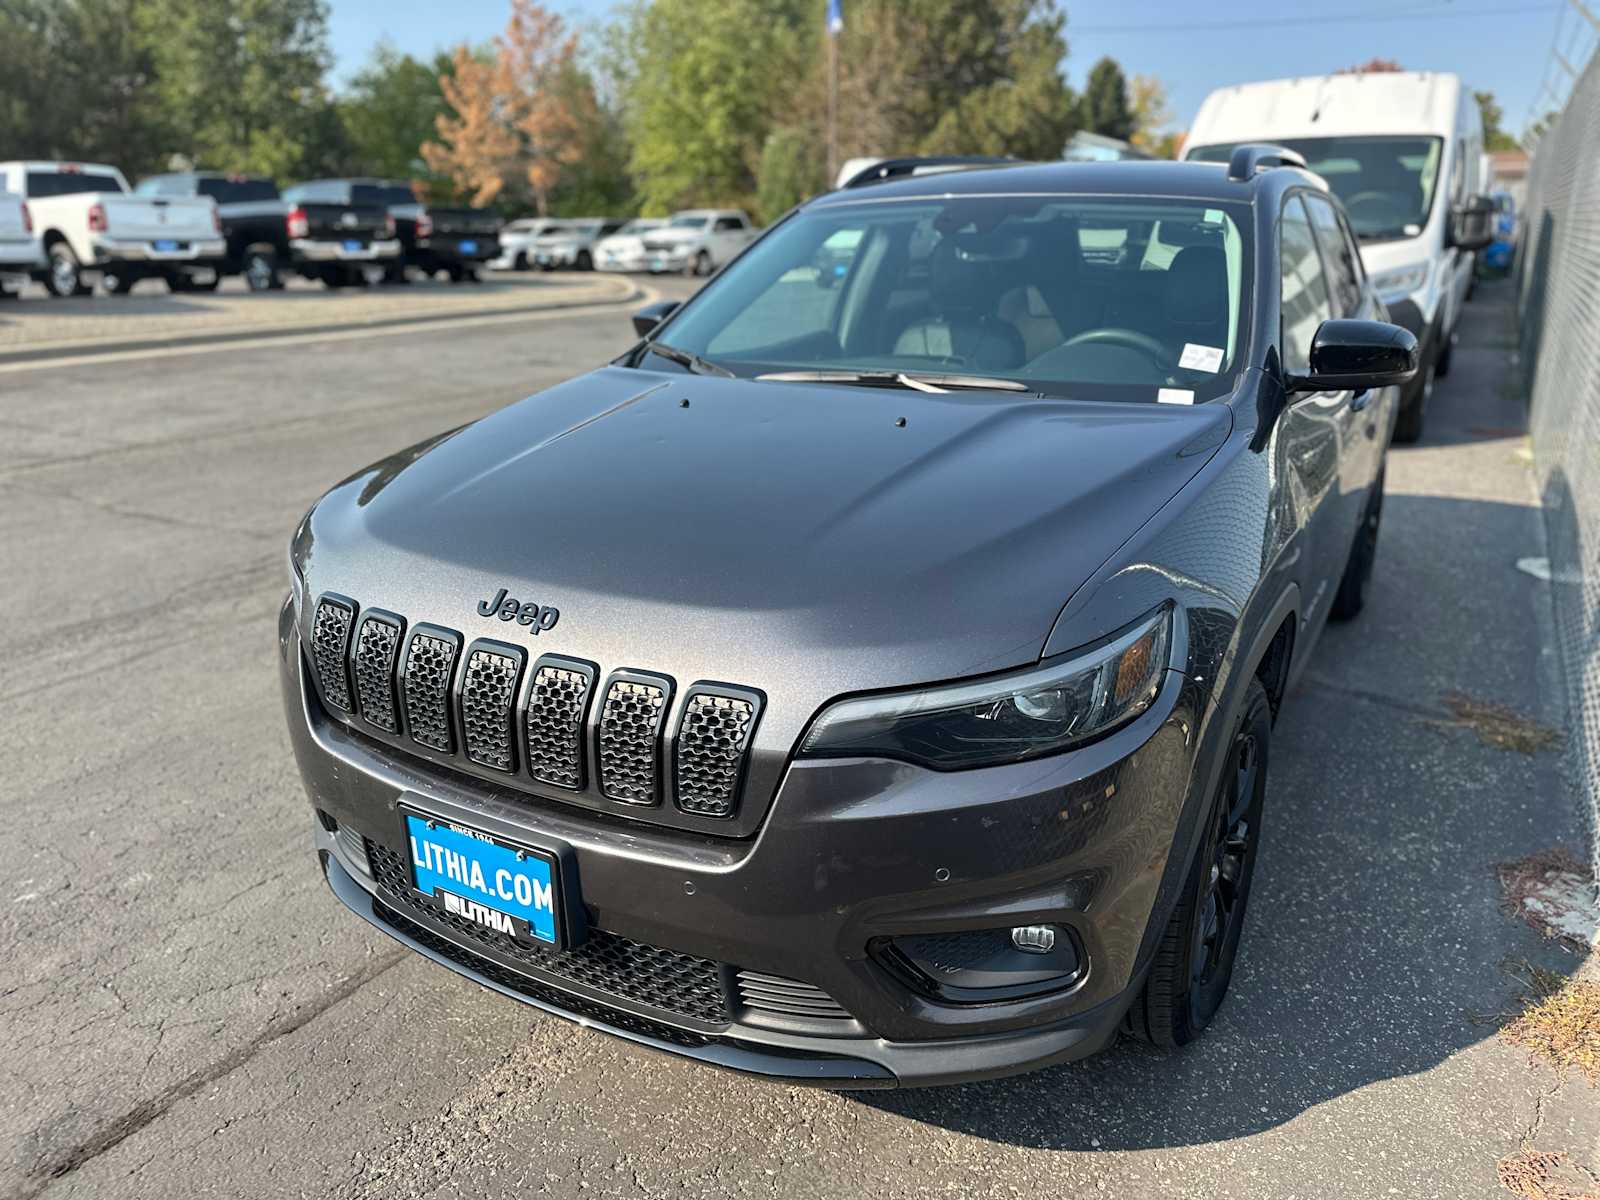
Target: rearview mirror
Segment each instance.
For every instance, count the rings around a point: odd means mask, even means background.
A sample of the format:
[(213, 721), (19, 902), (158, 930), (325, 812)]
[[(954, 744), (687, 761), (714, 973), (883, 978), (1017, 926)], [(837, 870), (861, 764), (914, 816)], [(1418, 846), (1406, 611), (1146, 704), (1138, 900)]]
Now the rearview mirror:
[(1493, 241), (1495, 221), (1497, 214), (1493, 200), (1486, 196), (1478, 195), (1469, 198), (1466, 203), (1451, 210), (1448, 233), (1450, 245), (1472, 252), (1483, 249)]
[(1310, 353), (1310, 371), (1308, 375), (1290, 377), (1288, 383), (1290, 391), (1358, 391), (1403, 383), (1415, 374), (1419, 359), (1417, 338), (1408, 331), (1394, 324), (1369, 320), (1333, 319), (1322, 322), (1315, 333)]
[(679, 307), (681, 302), (668, 300), (649, 305), (637, 311), (631, 318), (634, 330), (639, 337), (647, 337)]

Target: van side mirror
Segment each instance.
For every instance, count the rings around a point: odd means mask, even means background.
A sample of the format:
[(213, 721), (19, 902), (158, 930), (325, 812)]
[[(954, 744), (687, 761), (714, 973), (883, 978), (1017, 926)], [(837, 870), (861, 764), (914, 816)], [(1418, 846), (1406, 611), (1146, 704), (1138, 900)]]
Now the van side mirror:
[(1418, 342), (1414, 335), (1399, 326), (1385, 322), (1350, 319), (1332, 319), (1323, 322), (1315, 333), (1310, 353), (1310, 371), (1307, 375), (1289, 377), (1286, 384), (1291, 392), (1363, 390), (1400, 384), (1411, 378), (1419, 366)]
[(639, 337), (647, 337), (679, 307), (682, 302), (667, 300), (648, 305), (634, 313), (631, 319), (634, 330)]
[(1472, 252), (1483, 249), (1493, 241), (1495, 221), (1497, 214), (1495, 204), (1489, 196), (1476, 195), (1469, 198), (1465, 204), (1452, 208), (1449, 221), (1448, 240), (1451, 245)]

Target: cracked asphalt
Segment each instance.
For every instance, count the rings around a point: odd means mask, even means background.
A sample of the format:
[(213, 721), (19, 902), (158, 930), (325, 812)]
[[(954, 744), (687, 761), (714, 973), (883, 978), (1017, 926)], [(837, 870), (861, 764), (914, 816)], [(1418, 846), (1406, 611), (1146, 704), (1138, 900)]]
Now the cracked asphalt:
[(1329, 632), (1275, 730), (1263, 858), (1233, 994), (1205, 1042), (1176, 1056), (1125, 1043), (1095, 1059), (1017, 1079), (926, 1092), (831, 1094), (749, 1080), (639, 1050), (492, 995), (404, 952), (340, 908), (321, 883), (277, 697), (273, 637), (290, 529), (319, 490), (368, 461), (603, 361), (630, 340), (624, 308), (439, 329), (0, 371), (0, 812), (7, 826), (0, 920), (0, 1197), (760, 1196), (1499, 1197), (1495, 1161), (1527, 1144), (1596, 1163), (1600, 1103), (1580, 1078), (1563, 1080), (1493, 1036), (1521, 990), (1510, 968), (1524, 960), (1570, 974), (1579, 961), (1503, 914), (1494, 864), (1582, 838), (1557, 755), (1500, 751), (1450, 720), (1442, 696), (1458, 691), (1559, 728), (1546, 587), (1513, 566), (1543, 550), (1518, 397), (1509, 380), (1509, 288), (1481, 287), (1420, 447), (1392, 451), (1379, 564), (1367, 613)]

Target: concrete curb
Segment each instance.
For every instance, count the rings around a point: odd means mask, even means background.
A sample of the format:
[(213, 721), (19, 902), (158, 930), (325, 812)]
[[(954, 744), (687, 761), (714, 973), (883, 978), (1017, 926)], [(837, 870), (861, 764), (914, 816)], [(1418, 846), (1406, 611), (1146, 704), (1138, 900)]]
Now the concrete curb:
[(312, 335), (358, 331), (380, 332), (410, 326), (504, 318), (561, 310), (577, 312), (638, 301), (653, 293), (629, 278), (624, 290), (613, 296), (598, 296), (570, 301), (554, 300), (523, 305), (476, 308), (457, 312), (432, 312), (359, 320), (223, 330), (203, 334), (158, 336), (136, 339), (86, 339), (70, 342), (58, 342), (16, 350), (0, 350), (0, 366), (43, 361), (66, 364), (76, 361), (90, 361), (106, 355), (155, 350), (177, 350), (225, 343), (247, 345)]

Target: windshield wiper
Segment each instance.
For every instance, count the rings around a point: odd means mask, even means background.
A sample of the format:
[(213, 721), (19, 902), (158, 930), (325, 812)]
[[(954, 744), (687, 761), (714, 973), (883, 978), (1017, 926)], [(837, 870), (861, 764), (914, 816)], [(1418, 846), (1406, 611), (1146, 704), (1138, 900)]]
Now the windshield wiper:
[(733, 371), (693, 353), (660, 342), (645, 342), (644, 350), (680, 364), (693, 373), (731, 378), (736, 378)]
[(1029, 392), (1033, 390), (1028, 385), (1009, 379), (973, 375), (912, 373), (889, 371), (804, 370), (765, 373), (755, 377), (758, 381), (836, 383), (861, 386), (893, 387), (940, 394), (952, 390), (995, 390)]

